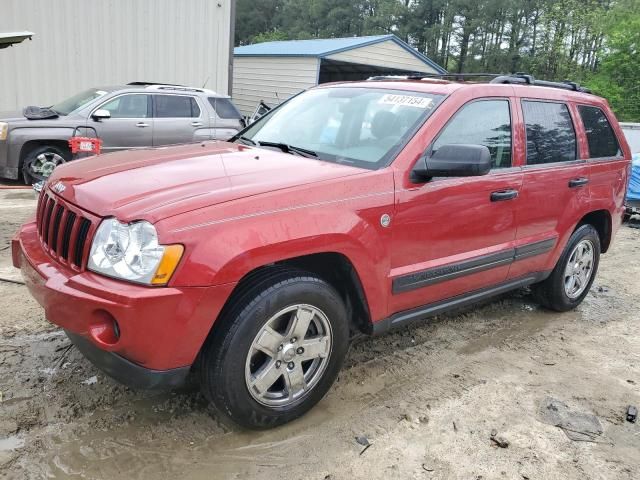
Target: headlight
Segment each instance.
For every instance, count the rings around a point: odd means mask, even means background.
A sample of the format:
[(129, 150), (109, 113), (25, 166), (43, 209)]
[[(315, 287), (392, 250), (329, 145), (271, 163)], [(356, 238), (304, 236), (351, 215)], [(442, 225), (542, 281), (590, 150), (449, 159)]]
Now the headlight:
[(2, 122), (0, 122), (0, 140), (6, 140), (8, 135), (8, 127), (9, 127), (8, 123)]
[(167, 283), (178, 264), (183, 252), (183, 247), (179, 245), (159, 245), (155, 227), (147, 221), (140, 221), (128, 224), (122, 223), (113, 218), (102, 220), (92, 243), (88, 264), (89, 270), (112, 277), (150, 285), (163, 285)]

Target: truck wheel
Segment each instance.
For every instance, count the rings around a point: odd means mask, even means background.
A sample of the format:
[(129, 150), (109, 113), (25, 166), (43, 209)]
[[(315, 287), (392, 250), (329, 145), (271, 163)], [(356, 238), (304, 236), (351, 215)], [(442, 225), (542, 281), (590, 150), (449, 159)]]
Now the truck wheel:
[(534, 295), (541, 304), (550, 309), (561, 312), (567, 311), (576, 307), (581, 303), (588, 293), (595, 277), (598, 268), (601, 248), (599, 236), (594, 227), (590, 225), (582, 225), (571, 236), (551, 275), (544, 281), (533, 286)]
[(23, 165), (22, 169), (24, 179), (26, 184), (32, 184), (37, 182), (46, 180), (57, 166), (70, 160), (71, 157), (69, 151), (55, 146), (42, 146), (33, 149), (27, 153), (23, 161)]
[(286, 423), (302, 415), (315, 405), (327, 392), (338, 374), (349, 345), (348, 319), (344, 302), (333, 287), (314, 275), (300, 270), (275, 268), (263, 271), (235, 294), (231, 304), (224, 311), (200, 355), (200, 377), (203, 393), (224, 414), (243, 427), (255, 429), (269, 428)]

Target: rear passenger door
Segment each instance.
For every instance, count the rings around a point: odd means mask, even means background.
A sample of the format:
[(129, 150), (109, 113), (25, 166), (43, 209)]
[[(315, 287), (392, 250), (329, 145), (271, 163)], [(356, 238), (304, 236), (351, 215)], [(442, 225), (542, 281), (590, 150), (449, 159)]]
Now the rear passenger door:
[(522, 98), (520, 103), (526, 144), (526, 162), (521, 197), (517, 212), (518, 224), (515, 260), (509, 274), (509, 278), (517, 278), (533, 272), (543, 272), (552, 270), (560, 251), (559, 247), (563, 247), (571, 234), (574, 226), (588, 208), (590, 200), (588, 168), (585, 159), (580, 159), (575, 124), (575, 119), (569, 104), (561, 102)]
[[(153, 115), (154, 119), (153, 142), (154, 146), (168, 145), (189, 143), (208, 138), (208, 119), (194, 96), (171, 94), (154, 94), (153, 99)], [(198, 135), (199, 130), (206, 133), (204, 137)]]

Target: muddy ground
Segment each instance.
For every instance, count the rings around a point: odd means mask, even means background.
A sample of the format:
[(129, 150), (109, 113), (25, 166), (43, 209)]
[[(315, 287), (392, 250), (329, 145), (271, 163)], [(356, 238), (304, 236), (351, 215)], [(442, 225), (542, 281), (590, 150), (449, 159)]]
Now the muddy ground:
[[(324, 400), (305, 417), (286, 426), (266, 432), (247, 432), (221, 423), (197, 391), (158, 394), (134, 392), (110, 380), (88, 363), (58, 330), (47, 323), (38, 305), (29, 297), (24, 286), (0, 280), (0, 478), (46, 478), (125, 479), (154, 478), (209, 479), (243, 478), (338, 479), (640, 479), (640, 424), (624, 420), (628, 404), (640, 405), (640, 230), (622, 227), (611, 251), (604, 256), (592, 291), (578, 310), (560, 315), (540, 309), (525, 291), (516, 292), (472, 310), (446, 316), (378, 338), (363, 340), (353, 346), (337, 383)], [(0, 190), (0, 278), (21, 279), (10, 267), (9, 239), (20, 223), (31, 214), (36, 204), (30, 191)], [(570, 414), (569, 424), (555, 418), (562, 412)], [(365, 437), (371, 445), (366, 449), (354, 437)], [(553, 400), (556, 410), (545, 408)]]

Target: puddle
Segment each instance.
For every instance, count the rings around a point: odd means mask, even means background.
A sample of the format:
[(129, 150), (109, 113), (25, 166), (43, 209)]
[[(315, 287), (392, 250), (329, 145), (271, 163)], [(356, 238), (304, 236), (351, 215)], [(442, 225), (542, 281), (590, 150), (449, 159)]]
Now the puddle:
[(0, 452), (16, 450), (16, 449), (21, 448), (25, 445), (24, 439), (14, 435), (6, 438), (0, 438)]
[[(329, 422), (336, 415), (332, 411), (345, 406), (337, 399), (325, 399), (304, 417), (285, 426), (265, 431), (224, 431), (208, 413), (198, 412), (177, 418), (165, 419), (159, 423), (145, 419), (110, 430), (88, 430), (77, 436), (66, 437), (65, 432), (59, 430), (59, 436), (50, 438), (47, 442), (41, 464), (50, 478), (84, 477), (88, 473), (100, 473), (100, 477), (113, 475), (117, 471), (117, 478), (138, 479), (157, 475), (163, 478), (254, 478), (260, 472), (268, 472), (272, 468), (282, 469), (289, 465), (292, 457), (304, 458), (307, 465), (321, 462), (325, 458), (311, 447), (317, 443), (316, 429)], [(156, 433), (149, 432), (152, 425)]]

